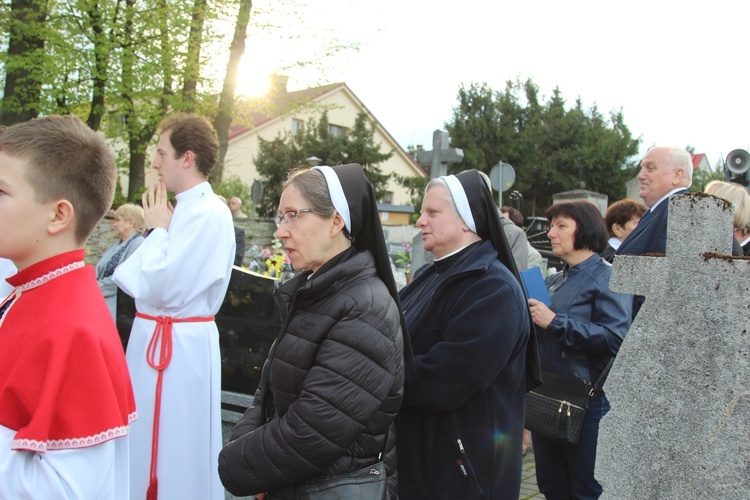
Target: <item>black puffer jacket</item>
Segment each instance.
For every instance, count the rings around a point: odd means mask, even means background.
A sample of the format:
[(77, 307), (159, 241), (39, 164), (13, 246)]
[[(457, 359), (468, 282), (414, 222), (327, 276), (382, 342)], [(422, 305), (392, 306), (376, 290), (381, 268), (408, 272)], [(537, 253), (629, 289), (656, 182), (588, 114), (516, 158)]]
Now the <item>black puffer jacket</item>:
[(401, 403), (403, 388), (403, 341), (397, 305), (376, 273), (373, 257), (369, 251), (358, 252), (352, 247), (328, 262), (308, 280), (309, 272), (302, 273), (282, 286), (276, 293), (276, 301), (282, 316), (282, 327), (265, 364), (254, 404), (235, 427), (219, 458), (219, 473), (224, 486), (236, 496), (269, 492), (269, 498), (295, 498), (295, 484), (314, 477), (347, 473), (375, 464), (387, 438), (386, 469), (392, 498), (397, 497), (394, 419)]

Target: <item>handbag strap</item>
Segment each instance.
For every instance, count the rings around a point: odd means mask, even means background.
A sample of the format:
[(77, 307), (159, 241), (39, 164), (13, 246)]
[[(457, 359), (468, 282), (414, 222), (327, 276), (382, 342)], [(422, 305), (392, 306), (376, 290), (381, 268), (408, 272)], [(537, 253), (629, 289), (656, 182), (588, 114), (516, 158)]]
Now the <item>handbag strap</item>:
[[(612, 367), (615, 358), (614, 356), (609, 358), (609, 360), (600, 374), (595, 383), (591, 384), (590, 397), (597, 391), (601, 390), (601, 386), (603, 385), (603, 380), (605, 379)], [(580, 375), (580, 374), (568, 357), (565, 355), (565, 351), (562, 351), (562, 356), (563, 358), (579, 380), (585, 381)]]
[(591, 391), (592, 395), (596, 391), (601, 390), (601, 386), (603, 385), (603, 380), (608, 374), (613, 364), (615, 357), (611, 357), (595, 383), (592, 387)]

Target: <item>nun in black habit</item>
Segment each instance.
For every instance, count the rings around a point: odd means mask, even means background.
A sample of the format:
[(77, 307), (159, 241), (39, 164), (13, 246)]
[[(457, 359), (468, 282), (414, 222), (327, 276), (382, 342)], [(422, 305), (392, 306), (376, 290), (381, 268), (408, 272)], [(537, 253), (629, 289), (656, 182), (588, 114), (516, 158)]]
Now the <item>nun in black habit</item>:
[(404, 400), (397, 419), (399, 490), (401, 499), (469, 498), (474, 499), (517, 499), (520, 489), (525, 392), (540, 379), (537, 350), (526, 302), (491, 193), (477, 170), (471, 170), (435, 179), (428, 184), (418, 224), (422, 232), (425, 249), (435, 254), (435, 262), (421, 268), (400, 294), (414, 357), (405, 364)]
[(219, 473), (224, 486), (235, 495), (265, 494), (270, 498), (294, 498), (307, 481), (324, 476), (338, 476), (374, 466), (385, 449), (385, 469), (391, 498), (396, 496), (394, 420), (402, 398), (404, 354), (402, 330), (403, 318), (373, 192), (359, 165), (325, 166), (293, 172), (287, 181), (279, 203), (276, 238), (282, 240), (297, 274), (274, 294), (283, 325), (265, 363), (255, 401), (235, 427), (219, 458)]

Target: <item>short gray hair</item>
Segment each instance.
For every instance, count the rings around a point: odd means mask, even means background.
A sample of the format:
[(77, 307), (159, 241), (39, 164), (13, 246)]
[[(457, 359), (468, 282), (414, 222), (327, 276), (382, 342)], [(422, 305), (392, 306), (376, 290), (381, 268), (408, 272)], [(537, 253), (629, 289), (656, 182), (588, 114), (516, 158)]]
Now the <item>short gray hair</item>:
[(684, 149), (676, 147), (669, 147), (667, 159), (670, 170), (675, 170), (679, 168), (683, 169), (685, 173), (684, 176), (688, 181), (688, 185), (692, 184), (693, 165), (692, 160), (692, 155)]

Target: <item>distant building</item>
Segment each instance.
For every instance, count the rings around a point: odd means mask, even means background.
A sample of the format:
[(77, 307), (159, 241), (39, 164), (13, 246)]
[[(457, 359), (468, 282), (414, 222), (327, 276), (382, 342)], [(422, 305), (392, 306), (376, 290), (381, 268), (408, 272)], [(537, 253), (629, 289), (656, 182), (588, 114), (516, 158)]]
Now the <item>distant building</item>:
[[(328, 112), (329, 129), (332, 134), (343, 134), (352, 127), (358, 114), (364, 111), (375, 126), (374, 141), (384, 153), (395, 151), (391, 158), (378, 165), (383, 174), (395, 173), (407, 177), (427, 177), (427, 173), (393, 138), (345, 83), (337, 83), (291, 92), (286, 91), (288, 77), (275, 75), (271, 79), (271, 87), (265, 97), (249, 100), (247, 109), (239, 108), (235, 115), (240, 122), (253, 124), (249, 126), (234, 124), (230, 129), (228, 150), (225, 161), (224, 175), (237, 175), (244, 183), (251, 185), (259, 177), (255, 164), (255, 158), (258, 153), (259, 138), (269, 141), (288, 133), (295, 135), (303, 132), (310, 119), (318, 120), (323, 110)], [(379, 202), (391, 205), (410, 205), (410, 193), (391, 178), (388, 185), (386, 194)], [(289, 165), (290, 168), (306, 165)]]
[[(288, 77), (272, 74), (270, 87), (265, 96), (238, 102), (235, 111), (235, 122), (230, 126), (228, 150), (225, 159), (223, 176), (236, 175), (250, 187), (255, 180), (260, 180), (255, 164), (255, 158), (258, 153), (259, 138), (270, 141), (288, 133), (295, 135), (303, 132), (310, 119), (318, 120), (324, 109), (328, 111), (329, 129), (332, 134), (343, 134), (353, 126), (359, 113), (364, 111), (375, 126), (374, 140), (383, 153), (395, 151), (391, 158), (378, 165), (384, 175), (394, 173), (404, 177), (428, 177), (427, 173), (393, 138), (345, 83), (337, 83), (290, 92), (286, 90)], [(407, 205), (411, 203), (409, 191), (390, 178), (387, 187), (387, 192), (379, 202), (391, 205)], [(145, 183), (148, 187), (158, 181), (158, 175), (150, 166), (154, 151), (153, 143), (148, 149), (145, 165)], [(127, 193), (128, 181), (127, 174), (121, 174), (120, 178), (123, 194)], [(126, 145), (120, 140), (113, 140), (112, 144), (116, 151), (125, 151)], [(307, 165), (289, 165), (289, 169)]]
[(378, 209), (382, 226), (389, 226), (406, 225), (410, 224), (410, 217), (415, 211), (414, 206), (408, 205), (378, 204)]
[(557, 193), (553, 195), (553, 204), (555, 204), (567, 201), (578, 200), (588, 201), (596, 206), (604, 218), (608, 204), (608, 197), (607, 195), (583, 189), (577, 189), (575, 190)]

